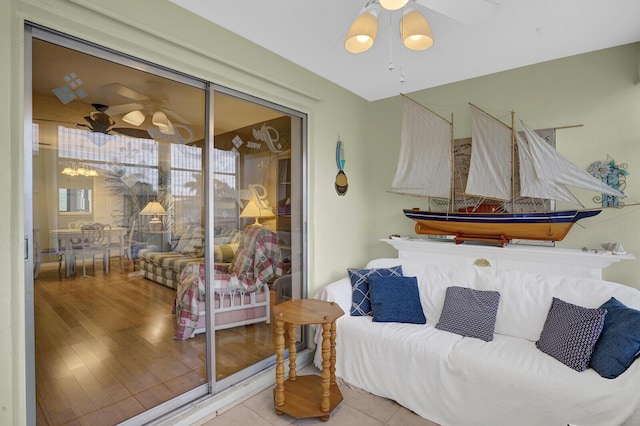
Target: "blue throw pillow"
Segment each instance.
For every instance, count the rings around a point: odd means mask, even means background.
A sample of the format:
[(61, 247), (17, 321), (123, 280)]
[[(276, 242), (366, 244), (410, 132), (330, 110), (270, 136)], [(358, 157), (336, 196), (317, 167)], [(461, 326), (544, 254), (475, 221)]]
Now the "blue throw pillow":
[(348, 274), (351, 281), (352, 289), (352, 303), (350, 311), (351, 316), (372, 316), (371, 303), (369, 291), (369, 278), (373, 276), (391, 276), (400, 277), (403, 275), (401, 265), (389, 268), (381, 268), (363, 269), (359, 270), (355, 269), (348, 269)]
[(435, 327), (441, 330), (459, 334), (466, 337), (477, 338), (486, 341), (492, 341), (494, 332), (500, 293), (496, 291), (484, 291), (458, 286), (449, 286), (446, 291), (442, 312), (439, 321)]
[(584, 371), (589, 364), (595, 344), (600, 336), (605, 321), (606, 309), (593, 309), (583, 307), (566, 302), (554, 297), (539, 340), (535, 344), (542, 351), (568, 366), (577, 371)]
[(628, 307), (613, 297), (599, 308), (607, 310), (603, 329), (599, 339), (595, 346), (589, 365), (603, 377), (612, 379), (617, 377), (625, 371), (637, 357), (640, 351), (640, 311)]
[(372, 311), (374, 322), (394, 322), (418, 324), (426, 324), (426, 318), (423, 312), (420, 300), (416, 277), (378, 276), (370, 276), (369, 281)]

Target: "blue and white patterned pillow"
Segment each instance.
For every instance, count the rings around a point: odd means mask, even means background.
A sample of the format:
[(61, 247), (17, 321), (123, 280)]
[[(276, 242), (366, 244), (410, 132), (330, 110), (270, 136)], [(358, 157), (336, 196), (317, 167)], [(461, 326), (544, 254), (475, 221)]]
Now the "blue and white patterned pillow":
[(356, 269), (348, 269), (348, 274), (351, 281), (352, 289), (352, 305), (350, 311), (350, 316), (372, 316), (370, 293), (368, 277), (373, 276), (378, 276), (385, 277), (392, 276), (399, 277), (403, 276), (401, 265), (388, 268)]
[(435, 327), (441, 330), (451, 332), (467, 337), (477, 338), (488, 342), (493, 340), (496, 318), (500, 297), (500, 293), (496, 291), (484, 291), (458, 286), (449, 286), (446, 291), (442, 312), (439, 321)]
[(537, 348), (578, 372), (585, 370), (589, 364), (594, 348), (603, 329), (607, 310), (597, 308), (593, 309), (575, 305), (554, 297), (539, 339), (536, 343)]

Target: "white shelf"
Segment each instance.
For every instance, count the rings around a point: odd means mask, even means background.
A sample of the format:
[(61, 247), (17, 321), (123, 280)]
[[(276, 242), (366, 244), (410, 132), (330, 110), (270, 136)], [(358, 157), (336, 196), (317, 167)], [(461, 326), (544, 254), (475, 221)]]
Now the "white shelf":
[(616, 254), (606, 251), (595, 252), (552, 247), (514, 245), (508, 244), (503, 248), (495, 246), (465, 243), (456, 245), (454, 241), (437, 241), (420, 238), (404, 238), (400, 239), (380, 239), (397, 249), (399, 258), (418, 260), (427, 264), (447, 264), (468, 265), (488, 262), (491, 268), (506, 270), (516, 270), (545, 275), (566, 275), (601, 279), (603, 269), (614, 263), (624, 260), (634, 260), (634, 256), (630, 254)]

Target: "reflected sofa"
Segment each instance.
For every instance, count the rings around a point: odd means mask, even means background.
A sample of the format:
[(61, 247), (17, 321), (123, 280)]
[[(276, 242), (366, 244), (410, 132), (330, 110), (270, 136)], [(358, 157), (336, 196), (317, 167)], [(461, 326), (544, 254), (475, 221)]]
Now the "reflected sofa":
[[(204, 262), (204, 231), (202, 226), (196, 225), (187, 228), (171, 251), (156, 251), (149, 249), (143, 249), (138, 252), (141, 274), (146, 278), (176, 290), (179, 284), (182, 271), (190, 264), (198, 264)], [(235, 230), (229, 229), (225, 230), (218, 230), (219, 234), (214, 237), (214, 262), (228, 264), (232, 261), (237, 251), (242, 232)]]

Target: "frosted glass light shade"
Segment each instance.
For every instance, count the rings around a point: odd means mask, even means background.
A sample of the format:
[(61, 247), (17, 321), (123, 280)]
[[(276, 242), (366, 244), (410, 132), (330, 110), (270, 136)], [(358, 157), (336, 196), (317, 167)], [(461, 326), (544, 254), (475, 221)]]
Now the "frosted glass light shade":
[(404, 15), (401, 21), (400, 30), (403, 43), (408, 49), (415, 50), (424, 50), (430, 48), (434, 42), (431, 29), (425, 17), (417, 11), (413, 10)]
[(122, 120), (127, 123), (135, 126), (139, 126), (144, 122), (145, 118), (144, 114), (139, 110), (133, 110), (135, 111), (131, 111), (123, 116)]
[(353, 23), (346, 37), (344, 46), (347, 51), (351, 53), (361, 53), (371, 48), (374, 44), (378, 29), (378, 22), (374, 10), (361, 14)]
[(380, 5), (384, 8), (388, 10), (396, 10), (401, 8), (405, 6), (408, 2), (408, 0), (379, 0)]

